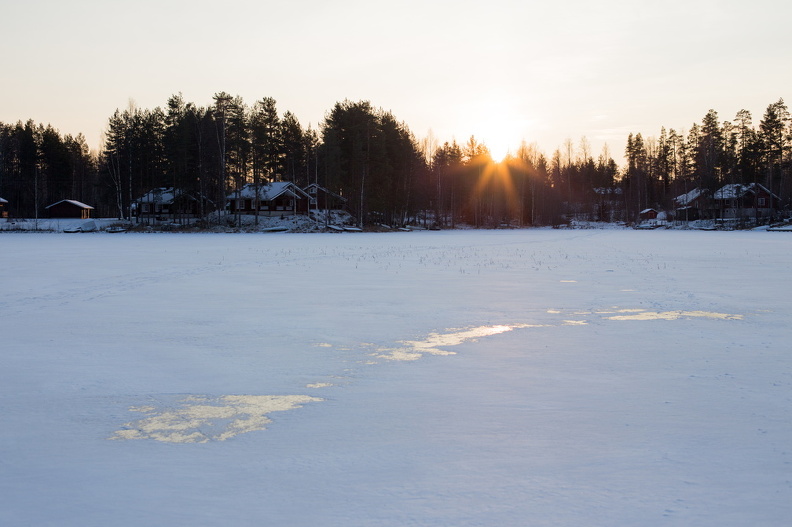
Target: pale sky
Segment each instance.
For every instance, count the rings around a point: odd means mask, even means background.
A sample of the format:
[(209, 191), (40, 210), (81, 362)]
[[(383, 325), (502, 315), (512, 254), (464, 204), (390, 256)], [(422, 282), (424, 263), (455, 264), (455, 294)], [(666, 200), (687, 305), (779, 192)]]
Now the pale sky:
[(140, 108), (164, 107), (169, 96), (181, 92), (186, 100), (206, 107), (219, 90), (242, 96), (249, 105), (265, 96), (275, 97), (280, 112), (292, 111), (304, 126), (316, 128), (337, 100), (364, 100), (390, 111), (420, 139), (431, 133), (440, 141), (455, 139), (462, 144), (473, 134), (497, 153), (516, 148), (522, 140), (535, 143), (549, 156), (569, 138), (577, 145), (586, 136), (595, 158), (606, 142), (614, 159), (621, 164), (628, 132), (658, 137), (661, 127), (687, 130), (713, 108), (722, 120), (732, 120), (740, 109), (751, 110), (756, 126), (768, 105), (782, 98), (792, 106), (792, 4), (786, 0), (598, 0), (519, 1), (417, 0), (258, 1), (248, 0), (0, 0), (0, 121), (7, 123), (30, 119), (51, 124), (63, 134), (85, 134), (90, 147), (99, 149), (101, 133), (115, 109), (126, 109), (131, 98)]

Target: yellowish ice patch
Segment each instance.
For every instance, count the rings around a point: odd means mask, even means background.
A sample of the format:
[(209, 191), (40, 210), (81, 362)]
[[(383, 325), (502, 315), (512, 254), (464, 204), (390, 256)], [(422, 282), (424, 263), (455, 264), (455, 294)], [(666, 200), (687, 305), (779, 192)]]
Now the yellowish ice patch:
[(618, 320), (623, 321), (634, 320), (638, 321), (659, 320), (677, 320), (683, 318), (705, 318), (725, 320), (739, 320), (743, 319), (743, 315), (701, 311), (669, 311), (661, 312), (643, 311), (629, 315), (619, 315), (607, 317), (610, 320)]
[(263, 429), (272, 421), (266, 416), (273, 412), (290, 410), (301, 407), (304, 403), (322, 401), (322, 399), (303, 395), (275, 396), (249, 395), (228, 395), (215, 398), (190, 396), (181, 400), (181, 405), (174, 408), (158, 408), (151, 406), (133, 407), (129, 410), (148, 414), (145, 418), (126, 423), (108, 439), (117, 440), (148, 439), (171, 443), (203, 443), (211, 441), (224, 441), (237, 435)]

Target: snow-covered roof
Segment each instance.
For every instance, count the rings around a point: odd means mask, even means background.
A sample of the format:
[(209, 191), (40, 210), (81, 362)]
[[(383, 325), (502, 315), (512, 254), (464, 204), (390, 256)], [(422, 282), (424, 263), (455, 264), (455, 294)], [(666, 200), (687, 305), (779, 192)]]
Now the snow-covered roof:
[(643, 214), (651, 212), (657, 212), (656, 210), (651, 208), (648, 208), (641, 211), (640, 214)]
[(685, 207), (690, 205), (694, 201), (708, 192), (704, 189), (696, 188), (687, 193), (679, 196), (674, 199), (675, 204), (679, 207)]
[(180, 194), (180, 192), (174, 193), (174, 189), (171, 187), (165, 187), (153, 189), (137, 200), (138, 202), (145, 203), (159, 203), (168, 204), (173, 203), (174, 198), (174, 194)]
[(64, 202), (69, 203), (83, 209), (94, 209), (94, 207), (88, 205), (78, 201), (74, 200), (65, 199), (45, 207), (47, 209)]
[(726, 185), (714, 193), (714, 198), (720, 200), (733, 199), (737, 199), (742, 197), (749, 193), (757, 194), (759, 192), (763, 192), (775, 198), (779, 197), (771, 193), (767, 188), (760, 184), (756, 183), (752, 183), (747, 185), (737, 184), (732, 184)]
[(198, 194), (194, 194), (186, 193), (179, 189), (174, 190), (174, 187), (162, 187), (160, 188), (153, 189), (135, 201), (138, 203), (147, 203), (166, 204), (168, 205), (173, 204), (175, 199), (185, 197), (196, 202)]
[(603, 195), (622, 195), (622, 189), (618, 187), (597, 187), (593, 189), (596, 194)]
[[(259, 199), (263, 201), (271, 201), (285, 194), (300, 199), (307, 199), (309, 196), (300, 188), (290, 182), (273, 182), (259, 185), (258, 192)], [(256, 195), (256, 189), (254, 184), (247, 184), (240, 191), (231, 193), (227, 196), (232, 199), (236, 198), (249, 199), (254, 199)]]
[(2, 198), (0, 198), (0, 203), (8, 203), (8, 201)]

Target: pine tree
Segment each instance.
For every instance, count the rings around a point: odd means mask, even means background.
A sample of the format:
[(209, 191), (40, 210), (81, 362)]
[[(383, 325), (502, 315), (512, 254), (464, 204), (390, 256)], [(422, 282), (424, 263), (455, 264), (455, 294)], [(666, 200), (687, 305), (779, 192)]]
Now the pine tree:
[[(785, 198), (786, 186), (784, 182), (789, 171), (787, 167), (788, 163), (786, 158), (790, 147), (790, 135), (789, 130), (790, 114), (782, 98), (775, 103), (770, 104), (766, 110), (760, 125), (760, 137), (762, 142), (764, 163), (766, 178), (766, 185), (769, 190)], [(773, 214), (773, 202), (771, 198), (771, 217)]]

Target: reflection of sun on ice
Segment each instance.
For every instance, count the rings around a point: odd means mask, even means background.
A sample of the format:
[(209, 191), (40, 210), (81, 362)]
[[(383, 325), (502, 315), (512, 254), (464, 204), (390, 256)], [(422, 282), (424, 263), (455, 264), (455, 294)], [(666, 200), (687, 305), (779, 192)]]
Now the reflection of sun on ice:
[(379, 348), (378, 358), (393, 360), (417, 360), (425, 354), (436, 355), (454, 355), (455, 352), (440, 349), (444, 347), (456, 346), (469, 341), (474, 341), (480, 338), (496, 335), (517, 329), (533, 327), (541, 327), (540, 325), (526, 324), (483, 326), (453, 331), (446, 333), (432, 333), (423, 341), (402, 341), (403, 346), (396, 348)]

